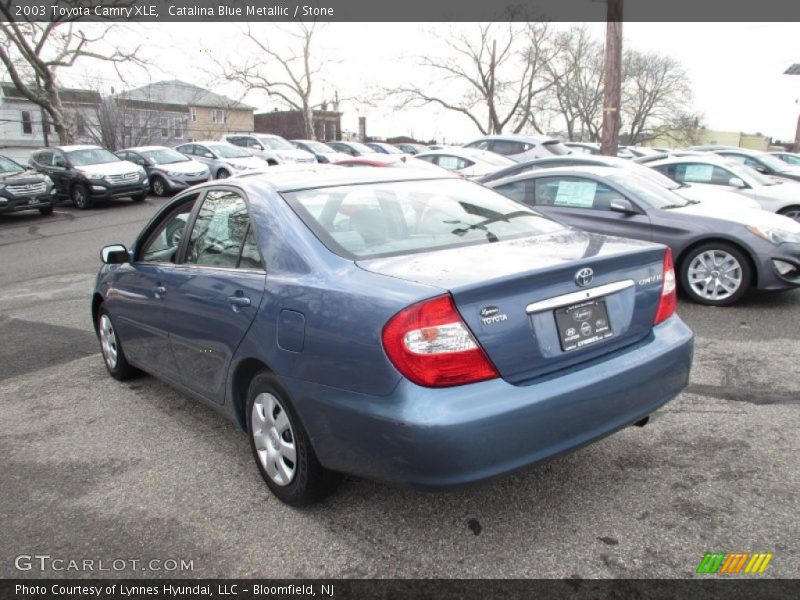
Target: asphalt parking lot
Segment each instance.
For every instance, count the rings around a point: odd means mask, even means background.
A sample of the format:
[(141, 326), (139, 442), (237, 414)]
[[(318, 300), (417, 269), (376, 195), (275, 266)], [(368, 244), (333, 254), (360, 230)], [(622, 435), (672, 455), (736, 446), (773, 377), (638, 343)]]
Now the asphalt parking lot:
[[(632, 428), (578, 451), (508, 477), (469, 488), (435, 495), (346, 478), (337, 494), (322, 504), (302, 510), (288, 508), (271, 496), (253, 463), (246, 436), (215, 413), (148, 376), (122, 384), (107, 376), (92, 329), (89, 300), (102, 245), (129, 242), (163, 200), (152, 198), (139, 205), (121, 201), (83, 212), (62, 204), (51, 218), (22, 214), (0, 217), (0, 519), (0, 577), (183, 576), (210, 577), (609, 577), (691, 577), (706, 552), (772, 552), (775, 556), (762, 577), (800, 576), (800, 377), (800, 291), (750, 297), (736, 308), (707, 308), (680, 301), (679, 314), (697, 333), (695, 361), (690, 388), (657, 413), (646, 428)], [(139, 563), (114, 572), (16, 570), (15, 557), (38, 554), (69, 560), (191, 561), (191, 571), (144, 570)]]

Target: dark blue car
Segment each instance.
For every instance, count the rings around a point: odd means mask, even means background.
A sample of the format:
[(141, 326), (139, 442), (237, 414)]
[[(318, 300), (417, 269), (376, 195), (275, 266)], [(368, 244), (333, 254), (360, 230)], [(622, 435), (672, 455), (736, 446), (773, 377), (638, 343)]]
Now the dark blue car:
[(340, 473), (427, 488), (457, 485), (499, 475), (587, 444), (645, 418), (686, 387), (692, 358), (692, 333), (675, 314), (675, 279), (670, 252), (662, 245), (602, 236), (568, 228), (487, 188), (452, 176), (426, 171), (319, 166), (212, 181), (177, 195), (146, 226), (129, 251), (123, 246), (105, 247), (91, 307), (107, 368), (115, 379), (128, 379), (142, 369), (219, 410), (248, 433), (258, 468), (270, 489), (283, 501), (297, 506), (320, 498), (332, 490)]

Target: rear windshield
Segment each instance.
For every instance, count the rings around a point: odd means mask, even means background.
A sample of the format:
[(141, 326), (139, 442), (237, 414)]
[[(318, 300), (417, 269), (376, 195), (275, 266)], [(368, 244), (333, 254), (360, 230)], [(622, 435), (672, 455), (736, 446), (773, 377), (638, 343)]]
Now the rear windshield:
[(554, 140), (552, 141), (543, 142), (542, 146), (549, 151), (552, 155), (565, 155), (571, 153), (570, 149), (561, 143)]
[(272, 149), (277, 150), (291, 150), (296, 149), (289, 142), (284, 139), (279, 137), (265, 136), (257, 136), (260, 142), (265, 146)]
[(282, 194), (297, 214), (331, 251), (346, 258), (357, 259), (399, 255), (466, 245), (482, 244), (566, 230), (564, 226), (549, 219), (537, 212), (477, 184), (459, 180), (440, 180), (395, 182), (305, 190)]

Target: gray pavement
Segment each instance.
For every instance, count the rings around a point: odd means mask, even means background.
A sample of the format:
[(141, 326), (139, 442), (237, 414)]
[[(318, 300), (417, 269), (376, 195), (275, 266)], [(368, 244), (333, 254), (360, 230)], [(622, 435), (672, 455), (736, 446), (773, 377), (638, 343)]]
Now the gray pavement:
[[(141, 205), (118, 202), (83, 213), (62, 205), (53, 217), (15, 215), (0, 218), (0, 553), (0, 577), (182, 576), (318, 577), (689, 577), (707, 551), (774, 552), (764, 577), (799, 577), (800, 531), (800, 381), (796, 375), (800, 355), (800, 292), (750, 297), (739, 307), (718, 310), (681, 301), (679, 312), (698, 335), (691, 388), (660, 411), (646, 428), (631, 428), (567, 456), (479, 486), (438, 494), (422, 493), (349, 478), (324, 504), (301, 510), (288, 508), (272, 498), (254, 466), (246, 437), (217, 414), (148, 376), (121, 384), (106, 375), (91, 328), (89, 297), (103, 244), (128, 243), (163, 200), (151, 198)], [(118, 571), (74, 570), (17, 571), (14, 557), (36, 554), (67, 560), (142, 561)], [(192, 570), (176, 571), (142, 569), (150, 559), (192, 561)]]

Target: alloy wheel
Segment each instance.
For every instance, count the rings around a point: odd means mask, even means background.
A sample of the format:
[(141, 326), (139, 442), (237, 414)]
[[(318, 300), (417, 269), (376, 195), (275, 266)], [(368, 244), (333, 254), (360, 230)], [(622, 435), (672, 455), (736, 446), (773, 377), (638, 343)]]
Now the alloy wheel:
[(716, 301), (725, 300), (737, 292), (743, 283), (743, 268), (735, 256), (723, 250), (709, 250), (699, 254), (692, 259), (687, 269), (688, 283), (697, 295), (707, 300)]

